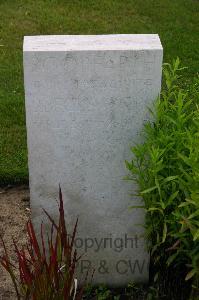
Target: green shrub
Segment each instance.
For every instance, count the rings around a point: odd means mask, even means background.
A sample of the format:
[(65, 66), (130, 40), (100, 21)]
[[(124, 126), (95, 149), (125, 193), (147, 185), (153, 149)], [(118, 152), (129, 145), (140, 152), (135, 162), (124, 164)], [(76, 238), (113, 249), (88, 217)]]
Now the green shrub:
[[(171, 64), (164, 64), (163, 73), (164, 77), (162, 91), (151, 110), (152, 118), (145, 124), (143, 132), (143, 143), (132, 147), (133, 158), (131, 162), (126, 162), (126, 166), (130, 172), (128, 179), (135, 181), (138, 185), (138, 195), (142, 197), (143, 201), (143, 207), (146, 212), (146, 221), (145, 226), (149, 250), (151, 254), (151, 260), (159, 269), (155, 277), (158, 280), (161, 275), (162, 270), (160, 269), (164, 261), (168, 270), (171, 266), (173, 270), (179, 265), (186, 270), (185, 280), (191, 280), (193, 293), (199, 289), (199, 77), (195, 78), (190, 86), (182, 88), (182, 82), (179, 75), (181, 71), (179, 58)], [(196, 295), (192, 297), (196, 300)]]

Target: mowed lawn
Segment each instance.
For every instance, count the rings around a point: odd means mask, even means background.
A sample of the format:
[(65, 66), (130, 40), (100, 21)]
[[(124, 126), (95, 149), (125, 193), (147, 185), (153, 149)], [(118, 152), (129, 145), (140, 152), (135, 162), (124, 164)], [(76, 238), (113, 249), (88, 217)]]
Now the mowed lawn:
[(28, 182), (27, 152), (26, 137), (22, 58), (23, 35), (57, 34), (93, 34), (128, 33), (159, 33), (164, 49), (164, 61), (169, 62), (178, 56), (188, 68), (185, 73), (185, 79), (190, 80), (199, 69), (199, 1), (195, 0), (103, 0), (96, 1), (92, 0), (21, 0), (0, 0), (0, 184), (23, 182)]

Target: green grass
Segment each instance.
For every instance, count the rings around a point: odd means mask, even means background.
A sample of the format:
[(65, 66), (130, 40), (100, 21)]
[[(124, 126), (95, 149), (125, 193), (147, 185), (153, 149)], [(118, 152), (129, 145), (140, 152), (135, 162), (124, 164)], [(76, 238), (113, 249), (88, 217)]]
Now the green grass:
[(27, 181), (28, 177), (25, 121), (24, 106), (23, 76), (22, 61), (22, 44), (24, 35), (55, 34), (95, 34), (118, 33), (159, 33), (164, 49), (164, 61), (169, 61), (177, 56), (179, 56), (184, 65), (188, 66), (185, 80), (190, 80), (199, 68), (199, 29), (199, 2), (195, 0), (113, 0), (104, 0), (98, 1), (84, 0), (80, 1), (74, 0), (22, 0), (0, 0), (0, 183), (10, 183)]

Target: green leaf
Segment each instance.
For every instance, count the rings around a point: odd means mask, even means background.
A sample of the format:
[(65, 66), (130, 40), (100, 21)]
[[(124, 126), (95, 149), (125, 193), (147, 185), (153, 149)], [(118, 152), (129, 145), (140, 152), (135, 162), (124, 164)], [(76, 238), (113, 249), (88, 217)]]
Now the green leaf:
[(158, 272), (157, 272), (154, 277), (154, 282), (156, 282), (158, 280), (159, 274)]
[(177, 207), (182, 207), (191, 205), (191, 204), (197, 207), (198, 207), (198, 204), (193, 200), (186, 198), (185, 200), (187, 201), (182, 203)]
[(199, 216), (199, 210), (197, 210), (197, 211), (191, 214), (188, 218), (188, 220), (192, 219), (197, 216)]
[(162, 243), (166, 242), (165, 241), (167, 236), (167, 225), (165, 221), (163, 230)]
[(166, 119), (172, 123), (177, 126), (177, 124), (176, 120), (175, 120), (171, 117), (167, 115), (168, 116), (165, 116)]
[(159, 178), (155, 177), (155, 183), (158, 189), (158, 191), (161, 198), (161, 191), (158, 179)]
[(131, 171), (132, 169), (132, 164), (130, 163), (126, 160), (125, 159), (125, 164), (127, 169)]
[(157, 211), (161, 212), (162, 215), (164, 215), (163, 210), (162, 210), (159, 208), (152, 207), (146, 210), (149, 212), (153, 211)]
[(163, 183), (169, 182), (174, 180), (178, 178), (180, 176), (169, 176), (163, 180)]
[(170, 266), (176, 258), (178, 256), (178, 252), (175, 253), (169, 256), (169, 258), (167, 260), (167, 266)]
[(174, 63), (174, 72), (177, 71), (180, 64), (180, 60), (179, 57), (177, 57)]
[(152, 187), (140, 192), (141, 194), (145, 194), (149, 193), (154, 190), (159, 188), (157, 186), (153, 186), (155, 187)]
[(167, 202), (167, 205), (170, 205), (177, 196), (179, 192), (180, 191), (177, 191), (173, 193), (169, 198)]
[(193, 237), (193, 241), (197, 241), (195, 240), (199, 239), (199, 229), (196, 229), (198, 230), (194, 233)]
[(197, 270), (193, 269), (186, 275), (185, 280), (187, 281), (191, 279), (196, 273), (196, 271)]
[(181, 158), (188, 166), (192, 167), (192, 165), (190, 161), (190, 158), (183, 155), (179, 153), (178, 155), (180, 159)]
[(179, 208), (189, 206), (191, 204), (187, 202), (184, 202), (182, 203), (178, 206)]

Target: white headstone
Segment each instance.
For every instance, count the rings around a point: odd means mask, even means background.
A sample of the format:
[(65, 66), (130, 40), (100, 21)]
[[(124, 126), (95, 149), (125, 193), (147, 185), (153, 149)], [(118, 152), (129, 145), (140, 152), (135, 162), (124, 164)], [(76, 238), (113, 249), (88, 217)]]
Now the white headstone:
[(79, 215), (78, 238), (75, 243), (79, 253), (85, 253), (79, 266), (79, 271), (84, 273), (91, 262), (95, 269), (94, 283), (104, 283), (114, 286), (121, 286), (133, 281), (148, 281), (148, 256), (143, 238), (139, 235), (143, 233), (143, 228), (137, 224), (144, 224), (144, 213), (141, 209), (133, 210), (128, 210), (129, 205), (138, 205), (138, 199), (130, 195), (136, 190), (131, 182), (124, 181), (123, 177), (127, 174), (124, 161), (131, 158), (130, 145), (139, 141), (139, 135), (145, 121), (148, 117), (148, 107), (160, 92), (161, 80), (162, 48), (158, 35), (147, 35), (49, 36), (40, 36), (24, 37), (24, 64), (26, 107), (26, 117), (28, 140), (29, 168), (32, 216), (36, 229), (40, 231), (40, 224), (43, 217), (41, 208), (43, 207), (55, 218), (57, 213), (58, 186), (60, 182), (65, 203), (66, 219), (71, 227)]

